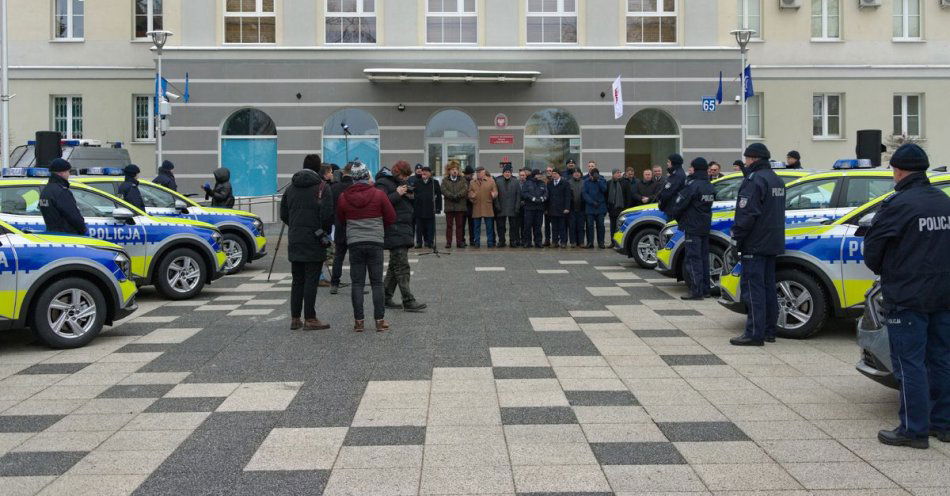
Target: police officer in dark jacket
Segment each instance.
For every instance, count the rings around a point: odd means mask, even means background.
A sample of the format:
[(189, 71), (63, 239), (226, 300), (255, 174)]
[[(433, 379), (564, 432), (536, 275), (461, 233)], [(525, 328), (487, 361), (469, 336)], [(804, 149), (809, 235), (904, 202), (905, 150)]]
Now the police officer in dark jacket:
[[(410, 287), (411, 270), (409, 265), (408, 252), (414, 241), (413, 225), (414, 213), (412, 195), (408, 188), (407, 180), (412, 173), (410, 165), (404, 161), (399, 161), (390, 169), (384, 168), (376, 175), (376, 187), (386, 193), (396, 213), (396, 222), (385, 228), (384, 247), (390, 251), (390, 257), (384, 281), (385, 303), (386, 308), (402, 309), (411, 312), (420, 312), (428, 306), (418, 302), (412, 293)], [(402, 304), (394, 303), (393, 298), (398, 286), (402, 299)]]
[(49, 167), (51, 174), (47, 184), (41, 192), (39, 203), (39, 208), (43, 217), (47, 232), (82, 235), (86, 235), (87, 231), (86, 224), (69, 187), (69, 180), (71, 165), (65, 159), (57, 158), (52, 161)]
[(686, 178), (686, 174), (682, 166), (684, 161), (681, 155), (673, 153), (668, 157), (667, 166), (668, 176), (663, 187), (658, 194), (659, 209), (671, 217), (668, 211), (672, 206), (679, 192), (685, 184)]
[(691, 162), (691, 171), (685, 185), (677, 196), (670, 210), (673, 217), (685, 233), (685, 255), (684, 266), (690, 291), (689, 295), (680, 298), (684, 300), (700, 300), (710, 295), (709, 240), (713, 203), (715, 199), (715, 191), (708, 179), (708, 163), (704, 158), (698, 157)]
[(120, 185), (117, 191), (119, 196), (124, 200), (140, 209), (145, 210), (145, 205), (139, 187), (139, 182), (137, 177), (140, 172), (140, 168), (134, 164), (128, 164), (123, 170), (125, 177), (124, 181)]
[(731, 344), (739, 346), (762, 346), (764, 341), (774, 342), (778, 315), (778, 305), (775, 278), (776, 256), (784, 253), (785, 239), (785, 183), (773, 172), (769, 161), (770, 153), (763, 143), (752, 143), (744, 152), (744, 168), (745, 176), (740, 186), (736, 206), (735, 220), (732, 232), (742, 262), (742, 274), (740, 282), (740, 294), (746, 306), (747, 320), (744, 335), (730, 339)]
[(172, 190), (177, 191), (177, 184), (173, 174), (174, 164), (168, 160), (164, 160), (159, 169), (158, 174), (152, 182)]
[(551, 221), (552, 226), (551, 247), (557, 247), (566, 248), (568, 240), (566, 228), (566, 220), (570, 212), (572, 200), (572, 190), (567, 180), (561, 176), (560, 172), (556, 169), (552, 171), (552, 179), (547, 185), (548, 199), (547, 212), (547, 216)]
[(791, 169), (802, 169), (801, 156), (799, 152), (795, 150), (792, 150), (787, 153), (786, 162), (786, 168)]
[[(334, 216), (334, 255), (333, 264), (331, 272), (330, 289), (330, 294), (338, 294), (340, 282), (342, 277), (342, 266), (348, 250), (345, 226), (340, 221), (335, 212)], [(339, 180), (331, 184), (331, 189), (334, 207), (335, 211), (341, 194), (352, 186), (354, 182), (349, 172), (353, 165), (351, 162), (342, 170)]]
[(521, 196), (524, 203), (524, 234), (523, 247), (530, 248), (532, 244), (532, 237), (535, 248), (542, 248), (542, 218), (548, 193), (546, 186), (541, 180), (542, 172), (538, 169), (534, 169), (531, 174), (522, 187), (521, 192)]
[(892, 431), (883, 430), (878, 433), (879, 442), (889, 445), (925, 448), (929, 446), (928, 436), (933, 436), (944, 442), (950, 442), (950, 298), (950, 197), (930, 184), (925, 172), (929, 167), (929, 160), (925, 152), (916, 144), (904, 144), (894, 153), (890, 161), (896, 183), (895, 192), (884, 200), (865, 237), (864, 246), (865, 263), (871, 270), (880, 275), (894, 374), (900, 382), (900, 426)]

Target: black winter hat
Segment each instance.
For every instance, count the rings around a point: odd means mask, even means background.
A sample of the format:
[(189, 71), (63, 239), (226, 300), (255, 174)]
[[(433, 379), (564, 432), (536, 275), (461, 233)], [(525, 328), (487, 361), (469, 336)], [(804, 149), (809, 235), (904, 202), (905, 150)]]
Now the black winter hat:
[(317, 154), (311, 154), (306, 156), (303, 162), (303, 168), (311, 170), (318, 173), (322, 165), (321, 157)]
[(72, 169), (72, 167), (70, 163), (64, 159), (60, 158), (55, 158), (51, 163), (49, 167), (50, 172), (61, 172), (68, 171)]
[(770, 152), (764, 144), (760, 143), (753, 143), (748, 146), (744, 152), (743, 156), (752, 158), (767, 159), (771, 158)]
[(702, 157), (698, 157), (693, 159), (690, 165), (694, 170), (699, 171), (703, 171), (708, 170), (709, 163)]
[(134, 176), (140, 173), (141, 171), (139, 167), (137, 165), (133, 164), (128, 164), (123, 170), (124, 174), (127, 176)]
[(679, 154), (674, 153), (674, 154), (669, 155), (668, 159), (672, 164), (675, 167), (683, 165), (684, 161), (683, 157)]
[(167, 160), (164, 160), (161, 165), (160, 169), (165, 170), (172, 170), (174, 169), (174, 165), (171, 161)]
[(801, 157), (799, 152), (795, 150), (794, 150), (787, 152), (787, 157), (793, 158), (797, 160), (801, 160)]
[(895, 151), (890, 160), (890, 164), (892, 167), (908, 171), (925, 171), (930, 167), (929, 159), (926, 153), (920, 146), (911, 143), (902, 145)]
[(531, 172), (531, 176), (537, 176), (542, 174), (542, 171), (539, 169), (533, 169)]
[(475, 170), (470, 166), (466, 166), (464, 169), (463, 174), (474, 174), (475, 172)]

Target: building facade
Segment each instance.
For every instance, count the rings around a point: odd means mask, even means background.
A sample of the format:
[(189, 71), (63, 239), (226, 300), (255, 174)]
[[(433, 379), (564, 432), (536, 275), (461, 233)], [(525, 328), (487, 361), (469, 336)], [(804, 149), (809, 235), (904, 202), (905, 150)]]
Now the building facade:
[[(138, 164), (154, 164), (155, 136), (149, 115), (154, 103), (154, 52), (143, 33), (160, 28), (174, 32), (163, 54), (164, 72), (173, 93), (183, 94), (187, 76), (190, 101), (172, 100), (171, 127), (163, 137), (164, 157), (173, 161), (184, 188), (195, 191), (218, 165), (233, 169), (238, 194), (268, 194), (286, 182), (307, 153), (319, 153), (335, 164), (358, 158), (375, 169), (400, 160), (430, 164), (438, 174), (449, 159), (495, 171), (502, 160), (536, 167), (594, 160), (603, 170), (662, 163), (673, 150), (729, 163), (739, 156), (742, 141), (739, 50), (729, 30), (746, 26), (758, 32), (749, 49), (755, 95), (748, 100), (748, 140), (763, 140), (777, 155), (798, 148), (809, 167), (828, 168), (835, 159), (853, 156), (857, 129), (882, 129), (885, 135), (904, 134), (923, 144), (939, 163), (950, 162), (950, 144), (934, 138), (950, 121), (950, 99), (937, 92), (950, 82), (950, 13), (941, 0), (882, 0), (879, 7), (860, 7), (856, 0), (197, 0), (10, 0), (11, 74), (13, 145), (24, 142), (40, 129), (56, 129), (68, 136), (124, 142)], [(703, 111), (702, 98), (715, 95), (722, 71), (725, 99), (714, 112)], [(615, 118), (611, 84), (621, 77), (624, 113)]]

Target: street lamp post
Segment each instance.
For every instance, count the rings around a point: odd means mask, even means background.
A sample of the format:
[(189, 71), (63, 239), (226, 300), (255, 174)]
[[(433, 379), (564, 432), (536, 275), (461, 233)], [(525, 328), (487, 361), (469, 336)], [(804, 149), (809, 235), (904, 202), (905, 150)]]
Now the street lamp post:
[(2, 131), (0, 131), (0, 153), (2, 157), (0, 164), (4, 168), (9, 167), (10, 154), (9, 145), (10, 136), (9, 115), (9, 102), (11, 98), (9, 91), (9, 81), (8, 72), (9, 68), (8, 29), (8, 17), (7, 0), (0, 0), (0, 15), (2, 15), (2, 26), (0, 26), (2, 39), (0, 43), (0, 57), (2, 57), (2, 64), (0, 64), (0, 119), (2, 119)]
[(740, 99), (741, 105), (741, 149), (744, 151), (746, 147), (747, 131), (746, 82), (745, 72), (747, 55), (748, 50), (747, 46), (756, 31), (749, 29), (738, 29), (729, 32), (735, 37), (740, 49), (740, 59), (741, 65), (740, 69), (741, 89)]
[[(164, 118), (162, 107), (162, 103), (166, 103), (164, 97), (160, 91), (156, 91), (155, 97), (156, 101), (154, 107), (160, 110), (154, 114), (154, 130), (155, 134), (157, 151), (156, 158), (156, 172), (163, 161), (163, 150), (162, 137), (163, 135), (162, 122)], [(162, 60), (163, 48), (173, 33), (169, 31), (160, 30), (158, 31), (150, 31), (146, 33), (152, 40), (156, 50), (157, 56), (157, 66), (156, 89), (160, 88), (162, 77)]]

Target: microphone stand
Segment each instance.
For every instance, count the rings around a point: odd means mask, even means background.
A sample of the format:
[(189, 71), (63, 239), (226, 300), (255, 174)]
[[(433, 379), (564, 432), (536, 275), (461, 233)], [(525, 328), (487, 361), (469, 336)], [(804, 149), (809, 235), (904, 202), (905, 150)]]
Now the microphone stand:
[[(279, 250), (286, 225), (281, 220), (281, 226), (278, 239), (274, 251), (274, 255), (273, 255), (268, 274), (267, 281), (270, 281), (277, 255)], [(289, 182), (282, 187), (278, 189), (276, 193), (280, 193), (290, 186), (291, 182)]]

